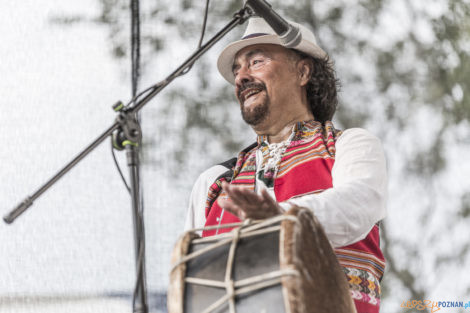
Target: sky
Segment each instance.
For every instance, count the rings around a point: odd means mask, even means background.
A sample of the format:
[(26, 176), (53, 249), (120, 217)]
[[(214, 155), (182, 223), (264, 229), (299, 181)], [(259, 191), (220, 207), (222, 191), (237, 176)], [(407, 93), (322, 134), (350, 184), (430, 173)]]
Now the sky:
[[(68, 27), (50, 22), (52, 18), (69, 15), (96, 16), (99, 12), (98, 1), (90, 0), (77, 2), (50, 0), (38, 2), (30, 0), (17, 5), (4, 1), (0, 2), (0, 30), (2, 37), (0, 50), (0, 141), (9, 143), (7, 148), (0, 149), (0, 214), (3, 216), (34, 192), (114, 122), (115, 116), (111, 106), (119, 100), (128, 101), (131, 91), (128, 69), (131, 63), (118, 62), (112, 57), (105, 28), (89, 23), (84, 23)], [(133, 220), (129, 196), (113, 163), (110, 150), (110, 142), (107, 140), (44, 194), (21, 216), (11, 226), (0, 222), (0, 271), (3, 276), (0, 282), (0, 304), (8, 298), (43, 295), (48, 296), (63, 295), (132, 294), (135, 278)], [(149, 292), (163, 292), (167, 287), (171, 248), (183, 229), (187, 197), (173, 197), (174, 192), (189, 196), (188, 186), (168, 185), (168, 172), (153, 168), (142, 168), (145, 208), (147, 247), (147, 283)], [(126, 160), (123, 153), (118, 154), (118, 160), (127, 178)], [(95, 312), (96, 306), (92, 299), (89, 309)]]
[[(130, 87), (122, 68), (110, 55), (105, 29), (92, 25), (85, 24), (70, 28), (49, 23), (50, 18), (65, 13), (96, 15), (98, 11), (97, 1), (89, 0), (81, 2), (48, 0), (39, 2), (30, 0), (15, 4), (7, 1), (0, 2), (0, 30), (2, 37), (0, 48), (0, 140), (6, 144), (0, 151), (0, 211), (3, 216), (36, 190), (94, 139), (113, 123), (115, 116), (111, 107), (118, 100), (128, 100)], [(81, 163), (38, 199), (31, 208), (11, 225), (0, 223), (0, 271), (3, 277), (0, 281), (0, 299), (4, 296), (39, 294), (88, 294), (132, 291), (134, 281), (134, 244), (130, 200), (112, 161), (108, 139)], [(152, 290), (165, 288), (166, 270), (159, 265), (169, 263), (169, 255), (157, 255), (163, 245), (168, 250), (182, 225), (181, 221), (175, 224), (173, 237), (160, 240), (158, 231), (148, 230), (148, 274), (154, 277), (147, 283)], [(118, 156), (125, 174), (127, 170), (123, 156)], [(148, 212), (148, 219), (157, 219), (157, 212)]]

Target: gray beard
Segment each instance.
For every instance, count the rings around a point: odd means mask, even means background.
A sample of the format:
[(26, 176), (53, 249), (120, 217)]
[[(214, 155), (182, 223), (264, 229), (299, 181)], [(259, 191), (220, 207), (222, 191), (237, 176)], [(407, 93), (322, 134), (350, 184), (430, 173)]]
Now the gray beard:
[(267, 99), (263, 103), (257, 106), (252, 110), (248, 110), (243, 107), (243, 105), (241, 105), (241, 112), (243, 120), (248, 124), (252, 126), (255, 126), (266, 120), (267, 117), (269, 112), (269, 106), (268, 104), (269, 100)]

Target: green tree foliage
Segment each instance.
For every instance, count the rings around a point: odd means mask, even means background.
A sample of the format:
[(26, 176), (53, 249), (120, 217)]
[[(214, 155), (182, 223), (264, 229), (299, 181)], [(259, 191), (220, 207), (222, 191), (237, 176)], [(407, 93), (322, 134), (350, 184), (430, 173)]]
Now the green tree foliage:
[[(399, 0), (285, 1), (271, 0), (270, 4), (286, 17), (310, 26), (317, 34), (319, 43), (335, 60), (338, 75), (342, 82), (342, 98), (335, 120), (339, 128), (366, 127), (382, 139), (389, 160), (390, 180), (390, 215), (382, 232), (385, 253), (388, 260), (387, 277), (384, 281), (384, 299), (397, 299), (392, 290), (401, 290), (400, 296), (418, 299), (436, 295), (432, 292), (442, 277), (429, 278), (435, 269), (442, 275), (456, 275), (463, 264), (468, 264), (469, 245), (456, 240), (465, 234), (450, 231), (449, 227), (469, 222), (469, 186), (455, 176), (454, 155), (468, 150), (469, 137), (470, 101), (468, 93), (470, 81), (470, 3), (465, 0), (434, 0), (423, 2)], [(208, 56), (201, 59), (187, 76), (165, 93), (163, 103), (149, 109), (151, 118), (158, 118), (160, 125), (150, 136), (147, 132), (147, 144), (165, 140), (161, 132), (173, 134), (173, 145), (167, 145), (164, 153), (147, 152), (147, 161), (158, 166), (164, 158), (173, 160), (172, 167), (193, 177), (204, 168), (233, 155), (255, 138), (241, 121), (232, 88), (216, 74), (215, 61), (218, 51), (211, 51)], [(154, 79), (154, 68), (149, 64), (159, 64), (161, 70), (168, 61), (175, 66), (184, 60), (174, 56), (185, 50), (187, 57), (196, 46), (200, 33), (205, 1), (179, 0), (142, 2), (142, 47), (145, 79)], [(112, 54), (119, 59), (129, 58), (128, 0), (99, 0), (102, 9), (100, 16), (91, 21), (108, 26)], [(206, 39), (222, 27), (241, 6), (241, 1), (211, 1)], [(458, 242), (452, 251), (425, 253), (432, 247), (447, 242)], [(224, 39), (225, 43), (239, 38), (244, 29), (240, 28)], [(411, 211), (411, 223), (401, 225), (400, 219)], [(470, 281), (464, 281), (465, 285), (454, 287), (460, 291), (470, 287)], [(449, 179), (455, 179), (459, 188), (449, 185)], [(395, 304), (389, 308), (402, 312)], [(447, 197), (458, 201), (442, 201)], [(444, 216), (446, 221), (435, 222)], [(217, 45), (215, 50), (220, 50), (223, 45)], [(406, 199), (405, 191), (412, 194)], [(160, 58), (165, 61), (151, 63)]]

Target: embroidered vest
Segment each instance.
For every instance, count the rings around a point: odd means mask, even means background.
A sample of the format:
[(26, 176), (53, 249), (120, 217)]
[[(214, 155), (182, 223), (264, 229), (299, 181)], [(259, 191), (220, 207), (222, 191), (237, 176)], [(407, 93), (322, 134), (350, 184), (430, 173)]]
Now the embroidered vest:
[[(294, 197), (306, 194), (317, 193), (332, 187), (331, 171), (334, 163), (335, 153), (335, 141), (342, 133), (336, 130), (331, 122), (326, 122), (324, 126), (315, 121), (297, 123), (294, 129), (294, 136), (282, 157), (278, 168), (277, 173), (264, 173), (266, 181), (272, 180), (277, 201), (282, 202)], [(377, 223), (372, 229), (365, 239), (350, 245), (335, 249), (336, 256), (346, 275), (349, 283), (351, 296), (354, 300), (358, 313), (374, 313), (379, 312), (380, 300), (380, 282), (382, 278), (385, 266), (385, 260), (381, 251), (379, 241), (379, 227)], [(256, 164), (256, 153), (257, 147), (253, 145), (239, 153), (235, 167), (225, 175), (218, 178), (210, 188), (206, 203), (206, 226), (239, 222), (238, 218), (228, 212), (223, 211), (215, 200), (220, 196), (226, 196), (221, 189), (222, 181), (228, 181), (232, 184), (246, 187), (254, 190), (255, 186)], [(216, 230), (203, 231), (203, 236), (216, 235)], [(232, 229), (227, 228), (218, 230), (218, 234)], [(258, 147), (262, 149), (261, 143), (264, 138), (259, 138)]]

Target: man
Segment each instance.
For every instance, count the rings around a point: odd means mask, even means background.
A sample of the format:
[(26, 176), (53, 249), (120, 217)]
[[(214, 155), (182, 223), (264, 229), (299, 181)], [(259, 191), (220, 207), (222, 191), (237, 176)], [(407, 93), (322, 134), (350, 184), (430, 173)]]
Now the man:
[[(330, 121), (335, 111), (337, 102), (337, 83), (332, 65), (326, 53), (317, 45), (313, 33), (301, 25), (292, 23), (300, 28), (303, 42), (294, 50), (284, 48), (272, 29), (261, 18), (251, 18), (242, 40), (232, 43), (223, 50), (218, 60), (218, 68), (223, 77), (235, 86), (235, 92), (239, 102), (243, 119), (251, 126), (258, 136), (257, 142), (240, 153), (235, 163), (215, 166), (200, 175), (193, 189), (186, 228), (195, 228), (236, 222), (247, 218), (262, 219), (281, 214), (293, 206), (310, 208), (323, 227), (349, 282), (350, 292), (358, 312), (378, 312), (380, 303), (380, 283), (383, 273), (385, 262), (379, 246), (379, 221), (385, 217), (385, 208), (387, 181), (384, 154), (379, 140), (363, 129), (349, 129), (342, 132), (335, 129)], [(204, 236), (214, 235), (227, 229), (203, 231)]]

